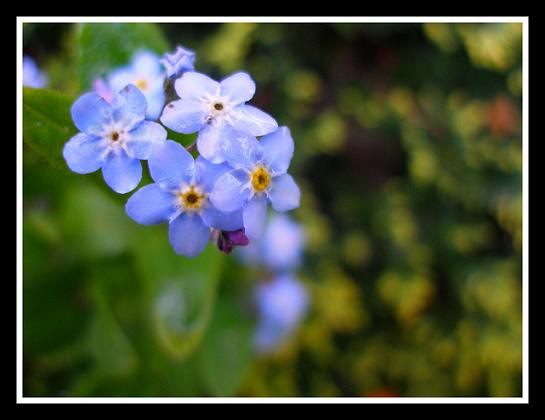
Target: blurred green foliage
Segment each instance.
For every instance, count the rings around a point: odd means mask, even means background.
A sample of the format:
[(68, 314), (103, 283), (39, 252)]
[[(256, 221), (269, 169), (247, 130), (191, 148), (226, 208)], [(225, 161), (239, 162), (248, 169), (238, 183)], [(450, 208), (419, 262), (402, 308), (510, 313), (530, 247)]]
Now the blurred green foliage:
[[(24, 91), (23, 265), (24, 396), (521, 396), (522, 379), (522, 340), (521, 265), (522, 243), (521, 24), (339, 24), (179, 24), (24, 24), (24, 48), (50, 76), (51, 89)], [(302, 187), (302, 206), (293, 213), (306, 230), (308, 241), (304, 266), (298, 274), (311, 292), (311, 311), (295, 335), (270, 356), (257, 355), (250, 344), (256, 320), (251, 298), (252, 288), (266, 275), (241, 265), (234, 256), (223, 256), (211, 244), (201, 256), (192, 260), (176, 256), (169, 245), (165, 226), (139, 227), (123, 213), (125, 198), (105, 188), (99, 172), (86, 177), (73, 174), (62, 164), (61, 147), (75, 132), (68, 112), (71, 101), (88, 88), (93, 78), (127, 61), (134, 50), (146, 47), (162, 53), (179, 43), (197, 51), (197, 69), (219, 79), (238, 69), (249, 71), (259, 86), (253, 103), (274, 115), (281, 125), (290, 126), (296, 144), (292, 172)]]

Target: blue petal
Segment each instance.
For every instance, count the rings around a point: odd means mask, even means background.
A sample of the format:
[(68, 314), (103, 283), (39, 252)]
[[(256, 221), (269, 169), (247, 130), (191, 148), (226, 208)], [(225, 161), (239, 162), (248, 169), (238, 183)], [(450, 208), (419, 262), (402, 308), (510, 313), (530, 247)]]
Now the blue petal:
[(131, 67), (129, 66), (123, 66), (111, 72), (108, 76), (107, 80), (108, 84), (111, 88), (113, 90), (114, 96), (126, 86), (130, 84), (135, 82), (137, 79)]
[(155, 145), (163, 143), (166, 139), (167, 133), (165, 129), (159, 124), (149, 121), (143, 121), (133, 130), (127, 133), (126, 143), (125, 144), (128, 152), (133, 158), (148, 160), (152, 147)]
[(195, 182), (200, 186), (204, 187), (204, 191), (209, 192), (212, 190), (218, 178), (222, 175), (231, 170), (230, 166), (226, 163), (218, 164), (214, 164), (207, 160), (200, 155), (195, 162)]
[(65, 145), (63, 149), (63, 156), (66, 161), (69, 168), (76, 173), (83, 174), (91, 173), (97, 170), (103, 165), (104, 159), (103, 155), (107, 147), (102, 138), (88, 135), (83, 133), (79, 133), (70, 139)]
[(102, 78), (97, 78), (93, 83), (93, 88), (94, 92), (98, 94), (109, 103), (111, 103), (113, 99), (114, 95), (114, 92), (110, 85), (105, 82)]
[(112, 107), (114, 110), (114, 119), (117, 121), (123, 121), (126, 127), (132, 127), (139, 122), (144, 120), (148, 104), (146, 99), (142, 92), (135, 86), (131, 84), (129, 84), (122, 89), (114, 98), (112, 102)]
[(38, 68), (36, 62), (29, 56), (25, 55), (23, 58), (23, 86), (35, 87), (37, 86), (33, 86), (33, 82), (35, 77), (38, 72)]
[(245, 135), (238, 133), (231, 129), (232, 130), (225, 130), (226, 134), (223, 138), (221, 145), (222, 149), (222, 154), (229, 164), (234, 168), (243, 168), (250, 169), (260, 160), (263, 154), (262, 147), (255, 137)]
[(35, 88), (41, 88), (46, 87), (48, 80), (47, 75), (41, 71), (34, 60), (29, 56), (24, 55), (23, 60), (23, 85)]
[(145, 92), (145, 96), (148, 102), (148, 108), (146, 114), (146, 118), (153, 120), (157, 120), (161, 114), (166, 99), (165, 94), (163, 88), (163, 81), (161, 78), (160, 83), (160, 87), (157, 89), (150, 89), (149, 91)]
[(275, 175), (280, 175), (286, 173), (292, 158), (294, 150), (294, 143), (289, 128), (285, 127), (280, 127), (278, 130), (265, 136), (260, 139), (260, 143), (263, 149), (263, 158)]
[(129, 198), (126, 204), (125, 209), (128, 216), (137, 222), (144, 225), (154, 225), (167, 222), (172, 215), (176, 212), (175, 197), (171, 194), (165, 191), (156, 184), (151, 184), (141, 188)]
[(85, 133), (95, 135), (100, 135), (103, 130), (102, 126), (111, 123), (113, 111), (111, 106), (101, 97), (95, 93), (87, 93), (78, 98), (72, 106), (71, 109), (71, 113), (74, 123), (79, 130)]
[(248, 174), (242, 170), (233, 170), (219, 177), (215, 184), (213, 189), (209, 195), (209, 198), (213, 205), (218, 209), (225, 212), (230, 212), (240, 209), (248, 199), (250, 194), (250, 189), (245, 187), (249, 181)]
[(115, 93), (122, 90), (126, 86), (130, 84), (138, 84), (139, 81), (145, 81), (147, 86), (143, 89), (136, 87), (145, 97), (147, 104), (146, 117), (154, 120), (158, 118), (165, 101), (165, 96), (163, 88), (165, 76), (162, 72), (161, 66), (159, 62), (159, 57), (152, 53), (144, 51), (141, 51), (134, 56), (132, 64), (118, 69), (109, 74), (108, 81), (109, 85)]
[(274, 270), (292, 270), (301, 264), (305, 238), (303, 229), (289, 217), (285, 214), (275, 214), (269, 223), (263, 236), (261, 253), (263, 260), (267, 266)]
[(219, 83), (205, 75), (197, 72), (187, 72), (182, 75), (183, 76), (175, 81), (175, 88), (176, 92), (181, 99), (191, 100), (198, 102), (206, 101), (209, 96), (214, 96), (218, 95), (220, 87)]
[(238, 104), (249, 101), (254, 96), (256, 88), (255, 82), (252, 79), (247, 73), (242, 72), (238, 72), (226, 78), (220, 82), (221, 95), (228, 98), (231, 103)]
[(162, 70), (160, 63), (160, 57), (153, 52), (144, 50), (140, 50), (135, 53), (132, 59), (131, 65), (133, 70), (135, 74), (139, 76), (143, 76), (154, 77), (161, 74)]
[(169, 240), (174, 249), (177, 254), (192, 257), (196, 256), (202, 252), (208, 243), (210, 236), (210, 229), (203, 221), (199, 215), (186, 212), (182, 214), (169, 223)]
[(199, 133), (197, 140), (197, 149), (202, 156), (214, 164), (218, 164), (224, 162), (225, 158), (223, 155), (223, 150), (222, 143), (224, 139), (223, 134), (231, 132), (226, 130), (226, 125), (222, 122), (215, 122), (210, 124), (205, 125), (203, 129)]
[(195, 170), (194, 160), (190, 153), (181, 145), (171, 140), (167, 140), (165, 143), (155, 146), (151, 152), (148, 160), (148, 164), (151, 176), (155, 182), (159, 183), (164, 182), (173, 187), (179, 186), (180, 182), (190, 183), (193, 177)]
[(203, 212), (202, 217), (206, 224), (211, 227), (214, 228), (227, 231), (232, 231), (240, 229), (243, 227), (242, 209), (232, 212), (222, 212), (218, 210), (213, 207), (206, 207)]
[(275, 277), (272, 282), (263, 283), (256, 289), (256, 301), (262, 320), (281, 327), (284, 331), (289, 332), (299, 323), (308, 305), (308, 294), (304, 286), (291, 275), (288, 274)]
[(174, 131), (180, 133), (189, 134), (200, 130), (204, 125), (207, 114), (203, 109), (202, 103), (191, 100), (180, 100), (169, 103), (164, 109), (160, 119), (163, 124)]
[(278, 177), (272, 179), (272, 187), (269, 193), (269, 197), (271, 201), (274, 210), (282, 212), (292, 210), (300, 206), (300, 190), (299, 188), (293, 179), (290, 174), (284, 174)]
[(129, 157), (123, 149), (118, 153), (110, 153), (106, 158), (102, 169), (104, 181), (117, 193), (124, 194), (133, 190), (137, 186), (141, 179), (142, 173), (142, 168), (139, 160)]
[(258, 239), (261, 237), (265, 223), (267, 211), (267, 200), (263, 197), (255, 196), (243, 207), (243, 217), (245, 232), (248, 237), (252, 239)]
[(161, 60), (161, 62), (166, 69), (168, 77), (176, 77), (180, 75), (184, 72), (194, 69), (194, 64), (196, 56), (195, 52), (191, 50), (184, 48), (181, 46), (177, 46), (175, 52), (170, 54), (165, 54)]
[(240, 105), (231, 110), (232, 124), (237, 130), (249, 135), (260, 136), (270, 133), (276, 130), (278, 126), (274, 118), (259, 109), (249, 105)]

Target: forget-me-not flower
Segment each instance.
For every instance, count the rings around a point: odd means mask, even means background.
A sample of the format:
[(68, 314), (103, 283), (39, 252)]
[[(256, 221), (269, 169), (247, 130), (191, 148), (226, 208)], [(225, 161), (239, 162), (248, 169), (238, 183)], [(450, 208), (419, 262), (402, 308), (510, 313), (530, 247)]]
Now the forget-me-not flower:
[(264, 231), (262, 238), (254, 241), (244, 248), (240, 249), (239, 254), (244, 263), (257, 265), (262, 264), (270, 270), (276, 272), (284, 272), (296, 269), (302, 262), (305, 239), (305, 235), (302, 227), (286, 214), (273, 214), (267, 224)]
[(257, 288), (255, 292), (256, 304), (259, 316), (259, 322), (255, 333), (254, 340), (256, 347), (262, 351), (271, 351), (283, 339), (290, 335), (300, 322), (307, 309), (309, 297), (307, 291), (301, 283), (294, 277), (288, 274), (284, 274), (270, 281), (262, 282)]
[(135, 53), (129, 65), (118, 68), (108, 75), (107, 83), (115, 93), (122, 89), (128, 84), (133, 84), (139, 88), (145, 96), (148, 103), (148, 108), (146, 114), (147, 119), (156, 120), (159, 116), (165, 102), (165, 94), (164, 89), (165, 73), (162, 68), (160, 61), (160, 57), (151, 51), (141, 50)]
[(217, 181), (210, 196), (212, 203), (219, 209), (223, 211), (233, 211), (243, 207), (243, 216), (245, 232), (250, 239), (258, 239), (261, 235), (265, 223), (268, 201), (270, 201), (274, 210), (281, 212), (292, 210), (299, 206), (300, 200), (300, 192), (299, 188), (291, 176), (287, 172), (293, 153), (294, 144), (289, 129), (281, 126), (277, 131), (262, 137), (260, 141), (251, 136), (238, 136), (225, 142), (223, 149), (228, 163), (234, 169), (221, 176)]
[(273, 132), (277, 127), (277, 123), (271, 116), (255, 107), (245, 104), (255, 95), (255, 83), (247, 73), (241, 72), (236, 73), (218, 82), (203, 74), (196, 72), (187, 72), (175, 81), (175, 91), (181, 99), (170, 103), (165, 107), (161, 116), (161, 122), (167, 127), (176, 132), (187, 134), (199, 131), (197, 142), (197, 148), (201, 155), (213, 163), (223, 163), (226, 159), (222, 145), (236, 131), (247, 135), (260, 136)]
[(42, 71), (38, 67), (35, 61), (29, 56), (25, 55), (23, 58), (23, 85), (34, 88), (42, 88), (47, 86), (48, 80), (47, 75)]
[(110, 103), (111, 103), (114, 97), (114, 92), (112, 88), (106, 83), (104, 79), (100, 78), (97, 78), (93, 83), (93, 88), (94, 92), (101, 96), (103, 99)]
[(129, 84), (115, 96), (111, 104), (95, 93), (88, 93), (83, 95), (76, 100), (71, 109), (71, 115), (76, 126), (81, 132), (70, 139), (63, 148), (63, 155), (70, 169), (76, 173), (85, 174), (93, 172), (101, 168), (105, 182), (115, 191), (119, 193), (126, 193), (134, 189), (140, 181), (142, 173), (142, 169), (140, 161), (148, 159), (152, 145), (166, 141), (166, 130), (157, 123), (144, 120), (147, 106), (146, 99), (137, 87)]
[(148, 161), (150, 173), (155, 183), (143, 187), (130, 197), (126, 205), (126, 213), (137, 222), (148, 226), (169, 222), (169, 241), (177, 254), (193, 257), (202, 252), (210, 238), (211, 228), (230, 231), (242, 228), (242, 211), (222, 212), (216, 209), (209, 200), (209, 194), (217, 178), (230, 169), (227, 164), (216, 165), (199, 156), (195, 161), (190, 153), (178, 143), (168, 140), (165, 144), (155, 147)]
[(185, 72), (194, 70), (194, 64), (196, 57), (196, 55), (194, 51), (185, 48), (178, 45), (174, 53), (170, 53), (165, 54), (161, 60), (160, 60), (167, 72), (167, 78), (176, 78), (180, 76)]

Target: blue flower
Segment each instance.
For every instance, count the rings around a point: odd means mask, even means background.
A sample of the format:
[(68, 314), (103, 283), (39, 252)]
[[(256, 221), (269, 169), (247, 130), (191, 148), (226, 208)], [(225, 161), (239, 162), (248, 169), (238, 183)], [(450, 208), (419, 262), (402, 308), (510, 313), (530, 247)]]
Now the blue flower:
[(182, 75), (185, 72), (194, 70), (194, 63), (196, 58), (196, 54), (191, 50), (184, 48), (180, 46), (177, 46), (176, 51), (170, 54), (165, 54), (161, 60), (161, 62), (166, 69), (168, 78), (176, 78)]
[(288, 127), (281, 127), (276, 131), (263, 137), (258, 141), (252, 136), (240, 136), (224, 142), (223, 148), (227, 161), (234, 169), (221, 176), (217, 181), (210, 196), (212, 203), (219, 209), (223, 211), (232, 211), (243, 208), (243, 217), (245, 232), (250, 239), (258, 239), (261, 235), (265, 223), (267, 208), (267, 202), (270, 201), (274, 210), (281, 212), (292, 210), (299, 206), (300, 200), (300, 192), (299, 188), (291, 176), (287, 172), (293, 153), (293, 141)]
[(147, 119), (156, 120), (159, 116), (165, 102), (165, 95), (164, 88), (165, 74), (161, 66), (159, 56), (147, 50), (141, 50), (135, 53), (130, 64), (117, 69), (108, 75), (108, 84), (111, 88), (116, 93), (129, 84), (133, 84), (139, 88), (145, 96), (148, 103), (148, 108), (146, 114)]
[(23, 85), (26, 86), (36, 88), (42, 88), (47, 86), (48, 80), (47, 75), (42, 71), (38, 67), (35, 61), (29, 56), (25, 55), (23, 58)]
[(254, 338), (255, 344), (260, 351), (268, 351), (272, 350), (285, 338), (290, 335), (299, 324), (307, 309), (309, 298), (307, 290), (304, 287), (297, 279), (290, 275), (283, 275), (262, 283), (257, 288), (255, 292), (256, 303), (259, 316), (259, 321)]
[(113, 99), (114, 95), (114, 92), (112, 88), (101, 78), (97, 78), (93, 83), (93, 88), (94, 92), (101, 96), (101, 97), (109, 103), (111, 103)]
[(166, 126), (176, 132), (188, 134), (198, 131), (197, 148), (201, 155), (213, 163), (221, 163), (225, 161), (222, 144), (228, 136), (232, 136), (237, 131), (247, 135), (260, 136), (273, 132), (277, 127), (276, 121), (269, 115), (255, 107), (244, 104), (254, 96), (255, 90), (255, 83), (248, 74), (241, 72), (232, 75), (218, 83), (207, 76), (196, 72), (187, 72), (175, 81), (175, 91), (181, 99), (168, 104), (163, 111), (161, 122)]
[(149, 121), (144, 121), (147, 104), (145, 98), (139, 90), (133, 85), (128, 85), (114, 98), (111, 104), (107, 102), (96, 93), (86, 93), (76, 100), (71, 109), (72, 118), (76, 126), (81, 132), (70, 139), (63, 148), (63, 155), (70, 169), (76, 173), (83, 174), (94, 172), (101, 168), (105, 182), (115, 191), (122, 194), (133, 190), (140, 182), (142, 171), (140, 160), (148, 159), (152, 145), (166, 141), (166, 130), (159, 124)]
[(140, 189), (128, 200), (125, 208), (128, 215), (137, 222), (148, 226), (169, 222), (169, 240), (177, 254), (193, 257), (201, 253), (207, 244), (210, 237), (210, 228), (231, 231), (242, 228), (242, 211), (224, 213), (216, 209), (209, 200), (208, 195), (218, 177), (230, 169), (227, 164), (216, 165), (199, 156), (195, 161), (190, 153), (174, 141), (170, 140), (154, 149), (148, 161), (151, 176), (155, 182)]
[(274, 214), (266, 226), (262, 239), (252, 241), (248, 246), (240, 249), (239, 254), (244, 263), (257, 265), (262, 264), (272, 271), (277, 272), (284, 272), (295, 269), (301, 265), (305, 241), (305, 235), (302, 227), (286, 214)]

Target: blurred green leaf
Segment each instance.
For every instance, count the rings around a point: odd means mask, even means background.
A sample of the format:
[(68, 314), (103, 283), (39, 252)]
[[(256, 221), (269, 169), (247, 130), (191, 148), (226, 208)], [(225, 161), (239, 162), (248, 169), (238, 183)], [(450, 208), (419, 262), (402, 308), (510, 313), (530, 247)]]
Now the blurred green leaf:
[[(51, 261), (48, 267), (41, 263), (43, 270), (37, 275), (26, 270), (23, 291), (24, 300), (23, 315), (25, 323), (24, 334), (24, 350), (30, 354), (37, 353), (42, 355), (71, 344), (81, 337), (82, 326), (86, 323), (89, 316), (88, 308), (82, 296), (84, 279), (74, 267), (62, 268), (63, 261), (55, 255), (51, 249), (41, 247), (40, 251)], [(25, 240), (25, 258), (34, 261), (29, 251), (27, 242), (34, 243), (34, 239), (27, 236)], [(52, 261), (56, 261), (57, 265), (53, 269)], [(32, 246), (37, 249), (37, 244)]]
[(77, 129), (72, 122), (70, 112), (70, 108), (74, 100), (74, 98), (49, 89), (37, 89), (25, 87), (23, 90), (23, 137), (26, 143), (41, 155), (47, 158), (50, 162), (59, 166), (66, 167), (62, 155), (62, 149), (64, 145), (71, 137), (77, 133)]
[(150, 49), (161, 55), (169, 51), (169, 43), (162, 33), (161, 29), (155, 23), (116, 23), (112, 24), (90, 23), (82, 23), (77, 26), (79, 45), (79, 57), (81, 86), (85, 89), (90, 88), (95, 78), (104, 76), (109, 71), (118, 66), (128, 64), (133, 53), (140, 49)]
[(95, 316), (91, 324), (89, 332), (89, 342), (90, 350), (95, 360), (97, 371), (106, 376), (114, 376), (128, 374), (135, 368), (138, 362), (137, 355), (129, 341), (112, 314), (107, 302), (106, 297), (102, 294), (102, 289), (95, 287), (96, 309)]
[(199, 355), (202, 374), (209, 391), (215, 396), (231, 396), (235, 395), (255, 355), (252, 345), (252, 336), (254, 327), (250, 319), (242, 314), (234, 296), (228, 296), (227, 298), (219, 300), (216, 306), (214, 318), (199, 351)]
[(65, 240), (69, 243), (69, 248), (85, 259), (91, 259), (101, 257), (110, 257), (119, 255), (128, 248), (133, 224), (124, 212), (123, 206), (119, 203), (109, 194), (91, 183), (81, 182), (67, 192), (59, 214)]
[(167, 228), (164, 226), (139, 228), (138, 235), (132, 242), (138, 270), (146, 281), (151, 302), (155, 332), (165, 350), (178, 359), (183, 359), (193, 351), (200, 342), (210, 321), (215, 301), (219, 277), (223, 262), (223, 255), (210, 244), (201, 255), (192, 259), (177, 255), (169, 244)]
[[(202, 379), (200, 376), (199, 366), (197, 362), (197, 352), (195, 352), (182, 362), (176, 359), (168, 358), (162, 369), (159, 373), (160, 377), (154, 378), (154, 387), (159, 390), (158, 394), (166, 397), (170, 396), (175, 397), (197, 397), (202, 396), (203, 390)], [(163, 375), (162, 372), (168, 372), (168, 375)]]

